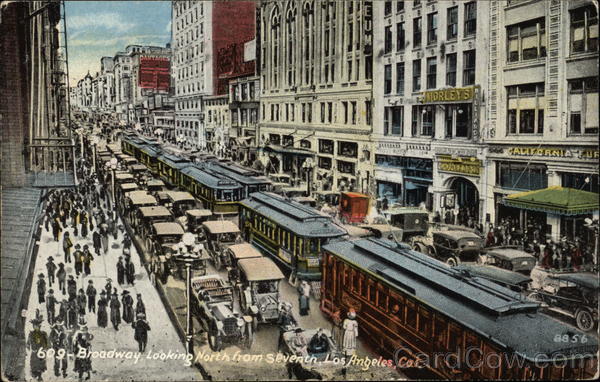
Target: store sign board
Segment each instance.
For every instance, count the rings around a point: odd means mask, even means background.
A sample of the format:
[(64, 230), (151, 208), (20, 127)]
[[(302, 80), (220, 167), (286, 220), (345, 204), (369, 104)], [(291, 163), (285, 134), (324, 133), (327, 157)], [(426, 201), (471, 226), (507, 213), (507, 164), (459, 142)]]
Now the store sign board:
[(535, 156), (549, 158), (570, 158), (581, 159), (596, 160), (600, 159), (600, 153), (598, 149), (582, 149), (560, 148), (551, 148), (529, 147), (511, 147), (507, 149), (508, 154), (514, 156), (528, 157)]
[(441, 172), (453, 173), (470, 176), (479, 176), (482, 164), (481, 161), (473, 157), (464, 157), (452, 158), (451, 156), (443, 155), (439, 155), (438, 158), (438, 170)]
[(376, 153), (379, 154), (389, 155), (406, 156), (426, 156), (430, 154), (431, 148), (431, 144), (408, 144), (392, 142), (379, 142), (377, 146)]
[(470, 86), (472, 87), (458, 88), (442, 89), (440, 90), (424, 91), (420, 101), (425, 104), (432, 103), (460, 102), (471, 101), (475, 100), (476, 92), (476, 86)]

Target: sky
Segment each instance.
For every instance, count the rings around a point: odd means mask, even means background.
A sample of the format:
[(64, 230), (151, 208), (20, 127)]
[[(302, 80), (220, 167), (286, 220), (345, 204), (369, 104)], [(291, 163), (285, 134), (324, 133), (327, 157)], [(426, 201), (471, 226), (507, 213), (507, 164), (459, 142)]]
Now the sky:
[(77, 81), (85, 76), (88, 71), (93, 75), (100, 70), (100, 58), (104, 56), (113, 56), (118, 51), (124, 51), (127, 45), (137, 44), (163, 46), (170, 41), (171, 1), (136, 1), (124, 0), (122, 1), (66, 1), (66, 20), (68, 44), (69, 76), (71, 85), (76, 85)]

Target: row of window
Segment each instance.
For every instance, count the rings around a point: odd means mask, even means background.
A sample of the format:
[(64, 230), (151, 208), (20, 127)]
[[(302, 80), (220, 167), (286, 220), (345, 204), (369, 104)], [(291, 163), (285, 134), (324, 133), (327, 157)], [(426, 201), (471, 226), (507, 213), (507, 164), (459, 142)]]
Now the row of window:
[(231, 111), (232, 115), (232, 125), (243, 126), (255, 126), (258, 121), (258, 109), (254, 108), (252, 109), (234, 109)]
[(174, 47), (180, 48), (186, 46), (191, 42), (193, 42), (198, 39), (203, 37), (204, 31), (203, 23), (198, 23), (196, 27), (185, 32), (185, 34), (183, 35), (176, 36), (175, 43)]
[[(462, 86), (469, 86), (475, 84), (476, 50), (463, 51)], [(445, 86), (457, 87), (457, 53), (453, 53), (446, 55), (446, 65)], [(438, 87), (437, 78), (437, 57), (431, 57), (426, 59), (426, 89), (434, 89)], [(412, 92), (419, 92), (422, 88), (422, 59), (417, 59), (412, 61)], [(405, 95), (405, 62), (400, 62), (396, 64), (396, 95)], [(392, 76), (392, 64), (384, 66), (384, 94), (392, 94), (393, 89)]]
[[(411, 129), (409, 133), (405, 135), (404, 128), (404, 106), (384, 107), (384, 135), (388, 136), (435, 137), (435, 106), (414, 105), (411, 110)], [(444, 105), (444, 138), (472, 138), (472, 104), (454, 104)]]
[[(339, 118), (339, 123), (354, 125), (358, 125), (358, 105), (357, 101), (342, 101), (338, 103), (334, 102), (320, 102), (320, 123), (331, 123), (338, 122), (338, 118), (334, 117), (337, 107), (341, 105), (341, 114)], [(296, 107), (294, 103), (286, 103), (281, 105), (277, 104), (269, 104), (268, 121), (276, 121), (295, 122), (295, 109)], [(300, 122), (307, 123), (313, 123), (313, 115), (314, 103), (310, 102), (304, 102), (299, 104), (300, 110)], [(364, 101), (365, 112), (365, 123), (369, 126), (372, 122), (372, 101)], [(266, 120), (267, 105), (262, 104), (262, 116)]]
[(184, 80), (193, 77), (198, 76), (202, 76), (204, 72), (204, 62), (198, 62), (200, 63), (191, 64), (185, 67), (181, 67), (177, 69), (177, 80)]
[[(203, 6), (202, 2), (193, 2), (196, 6), (193, 11), (186, 14), (184, 18), (177, 21), (176, 26), (176, 30), (178, 31), (193, 23), (197, 22), (198, 18), (203, 16)], [(191, 8), (192, 4), (186, 1), (182, 1), (173, 5), (174, 9), (174, 16), (178, 17), (183, 14), (186, 10)]]
[(254, 81), (250, 82), (237, 84), (231, 86), (231, 96), (233, 101), (251, 101), (255, 100), (256, 93), (255, 92), (256, 85)]

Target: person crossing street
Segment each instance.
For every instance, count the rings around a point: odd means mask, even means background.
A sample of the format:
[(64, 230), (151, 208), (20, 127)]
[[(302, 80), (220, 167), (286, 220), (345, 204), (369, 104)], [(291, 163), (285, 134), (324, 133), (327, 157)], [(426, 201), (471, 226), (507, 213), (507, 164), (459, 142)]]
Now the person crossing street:
[(46, 267), (47, 270), (48, 284), (49, 287), (52, 287), (54, 282), (55, 282), (55, 275), (57, 266), (56, 265), (53, 261), (54, 260), (52, 256), (49, 256), (47, 260)]
[(96, 296), (97, 292), (92, 280), (88, 280), (88, 286), (86, 290), (87, 299), (88, 305), (88, 312), (96, 312)]
[(71, 261), (71, 248), (73, 247), (73, 243), (70, 237), (70, 235), (68, 231), (66, 231), (63, 236), (63, 241), (64, 261), (66, 263), (70, 263)]

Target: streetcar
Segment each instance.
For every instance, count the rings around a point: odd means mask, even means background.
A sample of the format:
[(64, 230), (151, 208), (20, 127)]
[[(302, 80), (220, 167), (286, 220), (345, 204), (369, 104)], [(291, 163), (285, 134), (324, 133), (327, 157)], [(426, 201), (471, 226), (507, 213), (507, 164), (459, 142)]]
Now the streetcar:
[(233, 163), (227, 163), (215, 161), (206, 161), (203, 165), (204, 167), (233, 180), (239, 183), (242, 187), (240, 199), (244, 199), (254, 192), (265, 191), (269, 191), (271, 187), (271, 182), (267, 177), (256, 171)]
[(313, 281), (319, 281), (321, 277), (320, 258), (322, 247), (331, 239), (341, 237), (347, 234), (346, 230), (334, 223), (331, 217), (313, 209), (270, 192), (256, 192), (240, 202), (240, 228), (245, 240), (255, 245), (262, 253), (278, 262), (283, 268), (302, 280)]
[[(412, 250), (406, 245), (373, 238), (332, 242), (324, 246), (320, 309), (330, 317), (338, 311), (344, 315), (352, 309), (356, 312), (362, 339), (385, 358), (398, 360), (402, 357), (415, 360), (417, 354), (420, 360), (426, 357), (431, 361), (422, 364), (432, 373), (443, 379), (505, 380), (510, 379), (533, 380), (545, 379), (560, 380), (593, 378), (598, 366), (597, 360), (598, 344), (596, 336), (585, 336), (583, 332), (549, 317), (541, 312), (539, 303), (525, 299), (521, 295), (488, 280), (474, 276), (469, 271), (452, 268), (439, 261)], [(452, 355), (452, 361), (438, 355)]]
[(180, 171), (184, 168), (192, 165), (192, 162), (187, 159), (179, 157), (179, 156), (167, 153), (162, 153), (164, 154), (159, 155), (157, 159), (158, 173), (159, 177), (164, 181), (173, 186), (179, 185), (181, 181), (180, 176)]
[(209, 209), (214, 213), (237, 213), (238, 209), (238, 203), (240, 199), (241, 186), (236, 182), (221, 175), (206, 171), (196, 166), (189, 166), (181, 170), (181, 181), (179, 186), (189, 192), (203, 202), (203, 207)]

